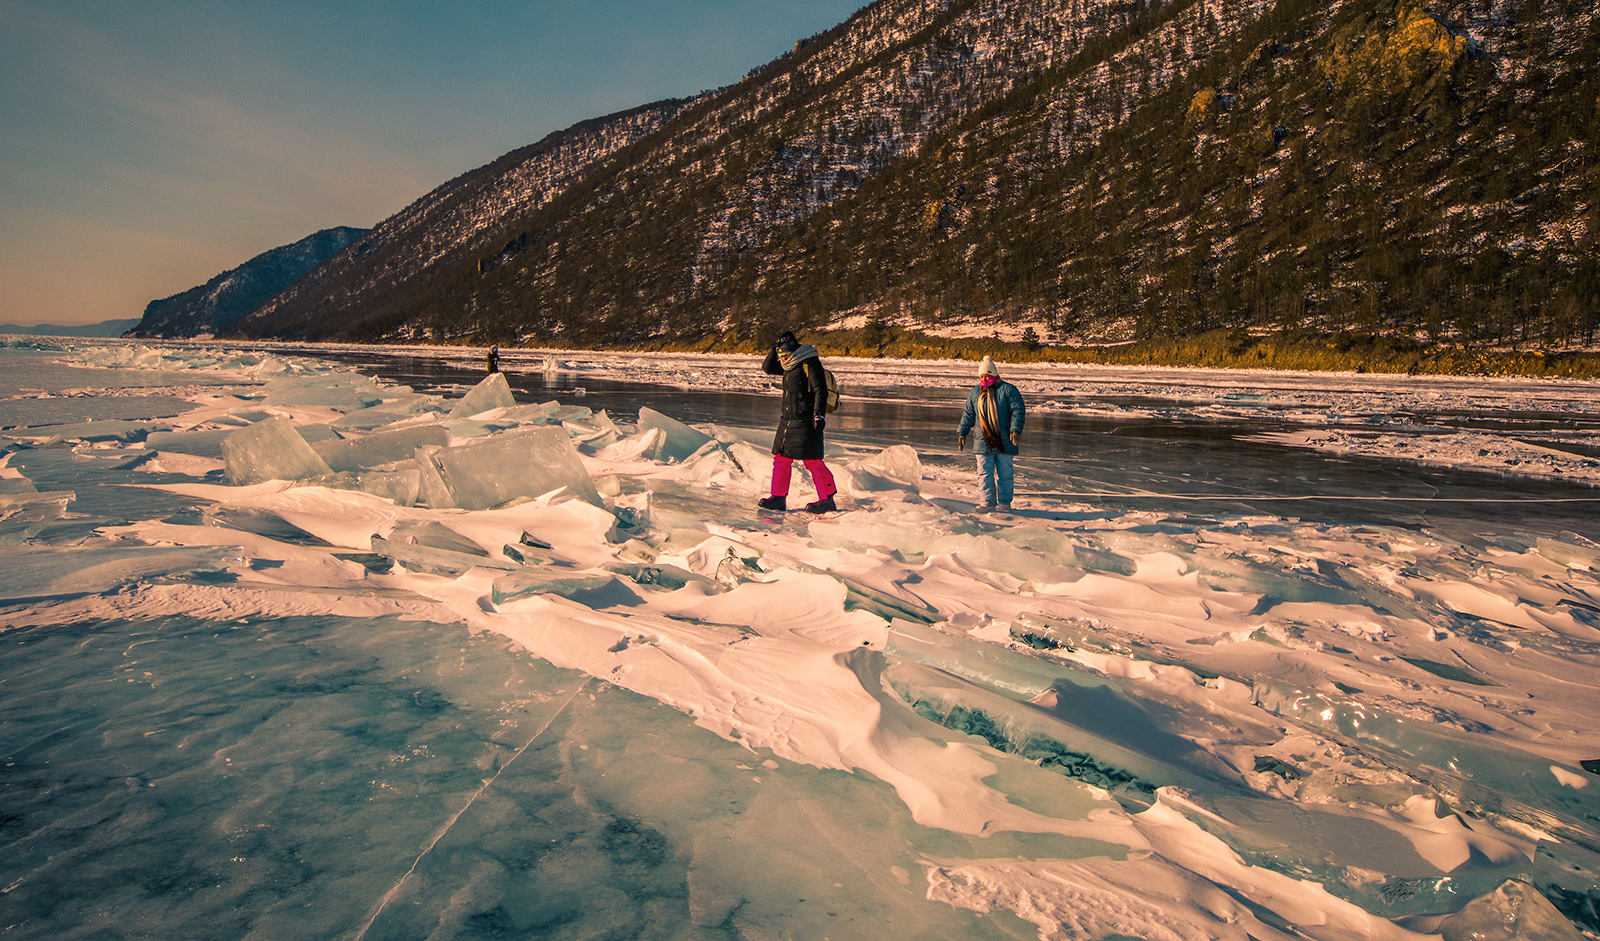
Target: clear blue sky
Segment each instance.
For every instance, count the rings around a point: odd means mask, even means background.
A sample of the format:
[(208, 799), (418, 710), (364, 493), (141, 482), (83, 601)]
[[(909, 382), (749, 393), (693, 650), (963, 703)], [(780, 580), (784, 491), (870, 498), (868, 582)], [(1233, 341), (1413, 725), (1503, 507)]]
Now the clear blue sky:
[(261, 252), (338, 224), (370, 227), (455, 175), (586, 118), (728, 84), (807, 37), (843, 21), (869, 0), (39, 0), (0, 0), (0, 322), (77, 324), (140, 316), (147, 302), (191, 288)]

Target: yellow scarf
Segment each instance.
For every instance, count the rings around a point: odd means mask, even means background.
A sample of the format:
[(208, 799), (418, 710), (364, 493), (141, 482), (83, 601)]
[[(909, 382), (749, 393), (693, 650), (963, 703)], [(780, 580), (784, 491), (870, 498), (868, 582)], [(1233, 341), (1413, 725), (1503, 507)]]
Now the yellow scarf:
[(982, 388), (979, 396), (977, 409), (980, 431), (986, 444), (990, 450), (1001, 451), (1005, 449), (1004, 437), (1001, 429), (995, 392), (999, 383)]

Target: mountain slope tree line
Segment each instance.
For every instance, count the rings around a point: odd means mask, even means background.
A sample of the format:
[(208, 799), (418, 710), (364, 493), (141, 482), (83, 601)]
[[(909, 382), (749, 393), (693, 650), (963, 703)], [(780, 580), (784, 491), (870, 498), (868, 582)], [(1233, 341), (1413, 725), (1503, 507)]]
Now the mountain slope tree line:
[(1576, 0), (985, 0), (880, 0), (729, 87), (585, 122), (455, 179), (383, 223), (233, 328), (239, 335), (313, 339), (746, 348), (782, 327), (1016, 333), (1026, 324), (1044, 339), (1121, 342), (1227, 331), (1292, 335), (1386, 335), (1441, 341), (1558, 347), (1594, 344), (1600, 324), (1596, 143), (1600, 143), (1600, 37), (1592, 4)]

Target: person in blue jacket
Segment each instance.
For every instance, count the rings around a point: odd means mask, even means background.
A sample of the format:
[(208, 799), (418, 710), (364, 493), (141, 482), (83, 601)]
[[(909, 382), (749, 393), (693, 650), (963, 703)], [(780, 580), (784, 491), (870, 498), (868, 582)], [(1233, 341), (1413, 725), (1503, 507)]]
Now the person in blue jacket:
[(1020, 436), (1025, 423), (1025, 407), (1020, 391), (1012, 384), (1002, 381), (991, 358), (985, 355), (980, 367), (978, 384), (969, 394), (958, 429), (958, 450), (964, 449), (975, 426), (979, 433), (974, 442), (982, 496), (978, 510), (983, 513), (997, 509), (1007, 512), (1011, 510), (1014, 482), (1014, 457), (1019, 451)]

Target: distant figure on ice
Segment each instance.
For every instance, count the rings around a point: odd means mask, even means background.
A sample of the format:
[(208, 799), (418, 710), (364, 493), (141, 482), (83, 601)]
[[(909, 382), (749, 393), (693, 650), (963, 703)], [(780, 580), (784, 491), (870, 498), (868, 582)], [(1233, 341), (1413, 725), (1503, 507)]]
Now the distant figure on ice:
[(833, 497), (837, 490), (833, 476), (823, 461), (827, 386), (818, 351), (811, 345), (799, 343), (792, 332), (785, 332), (769, 352), (763, 365), (765, 374), (782, 376), (782, 410), (772, 449), (774, 462), (770, 496), (759, 501), (760, 508), (783, 511), (787, 509), (787, 500), (794, 460), (803, 461), (817, 491), (818, 500), (805, 506), (806, 511), (818, 514), (837, 510)]
[(497, 345), (493, 345), (488, 352), (486, 358), (486, 371), (491, 374), (499, 372), (499, 351)]
[(991, 357), (985, 356), (980, 366), (978, 383), (969, 394), (958, 429), (958, 450), (964, 449), (975, 424), (980, 433), (974, 445), (982, 495), (979, 512), (987, 512), (998, 508), (1009, 513), (1013, 497), (1014, 457), (1019, 451), (1019, 442), (1025, 419), (1025, 406), (1018, 387), (1001, 380)]

